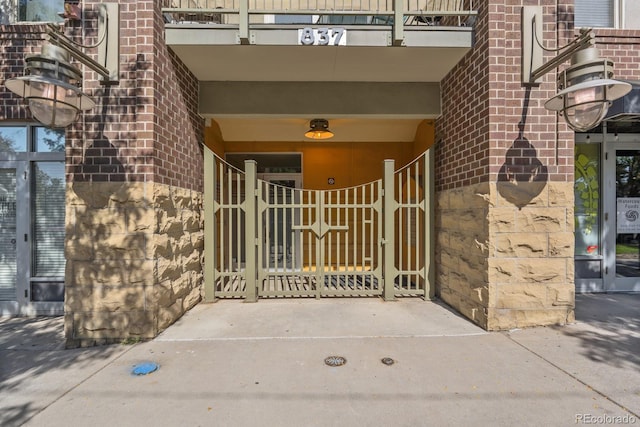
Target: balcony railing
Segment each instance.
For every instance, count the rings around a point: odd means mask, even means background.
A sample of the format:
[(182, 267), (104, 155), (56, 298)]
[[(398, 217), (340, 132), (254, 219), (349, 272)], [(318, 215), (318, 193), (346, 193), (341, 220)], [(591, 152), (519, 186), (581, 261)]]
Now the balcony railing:
[(405, 28), (424, 29), (431, 27), (468, 27), (474, 24), (477, 13), (472, 0), (163, 0), (163, 13), (167, 24), (194, 24), (210, 26), (237, 26), (239, 33), (239, 40), (243, 43), (248, 43), (250, 28), (258, 26), (295, 24), (318, 25), (381, 26), (393, 27), (393, 44), (402, 44)]

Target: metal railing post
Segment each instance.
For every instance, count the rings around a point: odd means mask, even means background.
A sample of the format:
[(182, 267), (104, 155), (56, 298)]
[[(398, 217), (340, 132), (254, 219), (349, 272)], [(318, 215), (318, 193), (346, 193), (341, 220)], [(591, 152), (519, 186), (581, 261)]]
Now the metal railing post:
[(433, 299), (435, 295), (435, 271), (436, 267), (435, 258), (435, 231), (434, 227), (435, 221), (435, 147), (431, 146), (425, 153), (424, 165), (425, 169), (423, 176), (425, 181), (424, 208), (425, 222), (424, 226), (425, 234), (424, 238), (425, 250), (425, 299)]
[(255, 160), (245, 160), (245, 199), (244, 203), (245, 209), (245, 279), (246, 283), (245, 296), (245, 302), (257, 302), (257, 236), (256, 232), (257, 214), (256, 192), (257, 178), (257, 164)]
[(393, 0), (394, 15), (393, 28), (392, 44), (395, 46), (404, 46), (404, 0)]
[(214, 201), (216, 184), (215, 181), (215, 159), (214, 154), (206, 145), (204, 148), (204, 196), (203, 200), (204, 228), (204, 298), (205, 302), (213, 302), (215, 299), (215, 256), (216, 252), (215, 225), (215, 213)]
[(317, 282), (316, 297), (319, 299), (322, 295), (325, 285), (325, 275), (326, 269), (324, 252), (326, 248), (324, 238), (325, 231), (323, 229), (326, 225), (324, 221), (324, 208), (325, 190), (317, 190), (316, 217), (318, 226), (316, 234), (316, 284)]
[(249, 0), (239, 0), (239, 24), (238, 43), (244, 45), (249, 44)]
[(383, 197), (383, 219), (384, 223), (383, 238), (383, 297), (385, 301), (395, 300), (395, 295), (394, 286), (397, 275), (397, 270), (395, 266), (395, 252), (396, 248), (395, 241), (395, 213), (397, 209), (397, 203), (395, 199), (394, 176), (395, 161), (390, 159), (384, 160)]

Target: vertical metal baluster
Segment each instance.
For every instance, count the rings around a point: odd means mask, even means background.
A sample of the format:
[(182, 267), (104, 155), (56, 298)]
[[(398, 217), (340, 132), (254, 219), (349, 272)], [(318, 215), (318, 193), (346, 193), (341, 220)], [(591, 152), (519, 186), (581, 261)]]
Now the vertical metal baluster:
[(274, 184), (275, 196), (274, 203), (275, 201), (275, 207), (274, 212), (275, 216), (274, 227), (274, 238), (275, 260), (275, 268), (278, 272), (280, 268), (280, 248), (282, 240), (281, 225), (283, 220), (282, 215), (282, 206), (281, 202), (282, 194), (282, 190), (280, 186)]
[[(369, 243), (368, 241), (369, 250), (368, 271), (371, 272), (373, 271), (373, 263), (375, 247), (374, 222), (375, 215), (374, 208), (375, 184), (373, 182), (368, 185), (370, 186), (369, 191), (369, 216), (370, 220), (369, 227)], [(373, 277), (369, 276), (371, 283)]]
[[(336, 211), (336, 225), (342, 225), (341, 218), (342, 220), (342, 194), (344, 190), (335, 190), (336, 198), (336, 203), (335, 207)], [(341, 256), (342, 232), (338, 231), (336, 234), (336, 248), (335, 252), (336, 265), (340, 268), (345, 267), (342, 261)], [(348, 269), (344, 268), (345, 272)]]
[[(242, 192), (242, 184), (241, 175), (236, 171), (230, 168), (233, 174), (233, 183), (235, 186), (235, 197), (232, 203), (233, 208), (230, 210), (230, 214), (234, 216), (235, 221), (233, 227), (229, 227), (230, 240), (233, 241), (235, 233), (235, 239), (236, 247), (234, 252), (230, 247), (229, 253), (232, 255), (229, 261), (230, 267), (229, 271), (231, 272), (237, 269), (240, 262), (241, 244), (240, 236), (242, 213), (242, 209), (240, 208)], [(233, 280), (239, 292), (241, 289), (241, 282)], [(233, 259), (235, 258), (237, 265), (233, 265)], [(231, 275), (232, 279), (234, 276), (232, 273)]]
[[(235, 255), (237, 264), (235, 267), (238, 273), (241, 271), (240, 265), (241, 265), (244, 254), (243, 253), (243, 248), (245, 245), (243, 240), (241, 231), (242, 227), (243, 210), (241, 209), (242, 197), (243, 194), (246, 199), (246, 194), (244, 194), (244, 189), (242, 175), (240, 172), (236, 171), (237, 198), (236, 203), (235, 210), (237, 214), (236, 229), (235, 228), (236, 240), (236, 251)], [(241, 280), (237, 280), (237, 287), (239, 292), (242, 292), (242, 285)], [(245, 211), (244, 218), (246, 224), (247, 218), (247, 214)], [(244, 247), (244, 251), (248, 250)]]
[(353, 220), (353, 230), (351, 238), (352, 254), (352, 258), (351, 262), (354, 269), (357, 268), (357, 235), (358, 231), (357, 222), (357, 210), (356, 206), (357, 202), (357, 192), (355, 188), (352, 188), (351, 191), (352, 198), (351, 203), (349, 207), (351, 211)]
[(266, 196), (268, 204), (265, 210), (265, 229), (266, 227), (265, 236), (266, 262), (267, 262), (267, 275), (266, 290), (269, 291), (270, 289), (271, 280), (272, 254), (272, 249), (271, 251), (273, 237), (272, 232), (272, 193), (273, 189), (271, 183), (266, 182), (265, 186), (267, 190)]
[(366, 217), (364, 205), (365, 205), (365, 190), (364, 186), (360, 186), (359, 208), (360, 214), (360, 253), (358, 265), (358, 271), (362, 272), (364, 267), (365, 257), (365, 233)]
[[(282, 231), (284, 221), (282, 209), (282, 194), (283, 196), (282, 188), (278, 185), (274, 185), (276, 206), (275, 211), (275, 220), (274, 224), (275, 228), (274, 232), (275, 240), (275, 264), (276, 272), (280, 271), (281, 267), (281, 263), (280, 259), (281, 255)], [(278, 274), (276, 273), (276, 290), (285, 290), (281, 287), (284, 285), (279, 278)]]
[[(220, 241), (219, 243), (221, 250), (220, 267), (221, 271), (225, 271), (225, 259), (227, 255), (227, 251), (225, 247), (226, 237), (225, 233), (228, 228), (224, 225), (229, 223), (230, 219), (229, 206), (230, 202), (225, 183), (226, 184), (227, 166), (221, 169), (222, 176), (221, 183), (221, 195), (222, 195), (224, 204), (222, 209)], [(225, 272), (225, 288), (226, 288), (229, 280), (228, 276)], [(230, 289), (226, 290), (230, 292)]]
[(288, 187), (284, 190), (286, 191), (285, 204), (286, 204), (285, 211), (284, 237), (283, 257), (284, 259), (284, 272), (289, 271), (288, 263), (289, 261), (288, 257), (291, 249), (291, 232), (290, 228), (293, 223), (293, 217), (292, 212), (294, 200), (291, 188)]
[[(308, 259), (308, 247), (304, 244), (308, 239), (306, 230), (302, 229), (300, 232), (300, 244), (302, 260), (301, 261), (301, 267), (304, 271), (304, 266), (310, 266)], [(300, 226), (307, 224), (306, 217), (308, 211), (308, 207), (307, 207), (310, 195), (308, 190), (304, 190), (303, 193), (304, 198), (302, 201), (302, 208), (300, 214)], [(311, 284), (309, 281), (309, 290), (311, 290)]]
[[(377, 240), (381, 242), (383, 238), (383, 226), (384, 222), (383, 209), (383, 181), (381, 178), (378, 182), (377, 200), (379, 200), (379, 210), (377, 213), (377, 220), (378, 224), (377, 229)], [(379, 267), (379, 278), (382, 279), (383, 255), (383, 244), (376, 244), (377, 254), (377, 267)], [(382, 280), (378, 280), (378, 290), (382, 285)]]
[(236, 236), (236, 246), (234, 254), (236, 261), (236, 266), (234, 266), (234, 270), (240, 271), (239, 267), (242, 259), (241, 254), (241, 249), (242, 245), (241, 238), (241, 232), (240, 232), (242, 225), (241, 221), (242, 219), (242, 213), (239, 207), (241, 202), (241, 178), (240, 174), (236, 172), (236, 191), (237, 195), (236, 206), (236, 226), (233, 231)]
[(219, 185), (219, 193), (220, 201), (219, 218), (218, 225), (217, 223), (219, 240), (215, 245), (219, 245), (220, 250), (218, 252), (218, 256), (216, 261), (218, 270), (224, 273), (224, 263), (223, 259), (225, 250), (224, 249), (224, 230), (225, 212), (226, 208), (225, 204), (226, 200), (224, 192), (224, 181), (225, 169), (224, 165), (220, 165), (222, 166), (218, 169), (219, 173), (219, 177), (218, 181)]
[[(264, 243), (265, 239), (264, 234), (264, 221), (262, 208), (265, 196), (264, 181), (256, 178), (256, 191), (255, 220), (256, 242), (255, 246), (256, 254), (255, 262), (256, 266), (257, 281), (256, 285), (257, 289), (257, 296), (259, 297), (264, 294), (265, 286), (265, 271), (267, 268), (264, 261), (265, 252), (264, 249)], [(245, 219), (246, 224), (247, 219)]]
[(405, 195), (402, 190), (402, 185), (405, 180), (405, 170), (403, 170), (398, 173), (397, 189), (396, 193), (400, 203), (400, 208), (398, 211), (398, 234), (399, 238), (397, 242), (397, 247), (399, 251), (399, 256), (398, 260), (399, 264), (399, 269), (401, 272), (398, 277), (398, 287), (401, 291), (403, 288), (403, 282), (406, 272), (406, 266), (404, 250), (405, 240), (405, 236), (403, 232), (404, 228), (404, 217), (406, 213), (406, 206), (403, 199)]
[(228, 194), (229, 206), (228, 226), (226, 230), (227, 234), (226, 239), (226, 247), (225, 252), (226, 256), (225, 263), (225, 267), (227, 274), (231, 271), (231, 259), (230, 254), (232, 246), (232, 241), (233, 237), (231, 231), (233, 223), (233, 212), (235, 208), (234, 206), (233, 193), (233, 172), (231, 168), (227, 167), (226, 169), (227, 173), (227, 190)]
[(364, 290), (364, 280), (369, 269), (370, 250), (371, 240), (370, 235), (371, 231), (370, 204), (371, 197), (370, 196), (370, 184), (364, 184), (363, 187), (364, 198), (363, 209), (365, 226), (363, 229), (363, 257), (361, 281), (363, 292)]
[[(312, 231), (306, 230), (304, 235), (307, 235), (307, 257), (306, 264), (311, 267), (312, 263), (315, 259), (315, 252), (312, 253), (312, 249), (314, 241), (314, 236)], [(307, 223), (306, 221), (307, 226), (313, 225), (312, 212), (312, 206), (311, 202), (315, 202), (315, 197), (316, 193), (313, 191), (309, 191), (309, 195), (310, 201), (307, 208)], [(316, 282), (316, 292), (320, 284)], [(309, 273), (309, 277), (311, 281), (311, 268)], [(314, 267), (317, 269), (317, 266)]]
[(342, 260), (343, 264), (346, 268), (351, 269), (351, 266), (349, 262), (349, 252), (348, 248), (351, 231), (351, 227), (349, 221), (349, 212), (348, 199), (349, 189), (345, 189), (343, 194), (344, 196), (342, 202), (342, 212), (344, 223), (347, 227), (343, 236), (343, 241)]
[[(300, 205), (302, 201), (302, 190), (296, 189), (293, 194), (294, 196), (295, 208), (293, 212), (292, 224), (296, 226), (300, 226)], [(298, 247), (299, 241), (297, 241), (297, 237), (300, 236), (300, 231), (296, 231), (292, 230), (292, 269), (298, 270)]]
[[(419, 200), (419, 179), (420, 161), (418, 160), (415, 164), (414, 169), (415, 190), (414, 197), (412, 203), (412, 208), (414, 212), (415, 217), (414, 225), (415, 229), (412, 231), (415, 235), (414, 242), (414, 250), (415, 254), (414, 261), (414, 266), (413, 270), (417, 272), (420, 266), (419, 265), (419, 210), (418, 206)], [(417, 289), (419, 281), (416, 275), (415, 285), (415, 289)]]
[(329, 274), (333, 273), (331, 264), (330, 253), (330, 249), (332, 241), (332, 231), (330, 230), (331, 218), (331, 205), (330, 201), (331, 191), (328, 190), (323, 192), (323, 196), (322, 200), (323, 202), (322, 210), (323, 220), (321, 223), (321, 227), (325, 226), (329, 229), (321, 231), (325, 235), (324, 243), (324, 250), (322, 251), (323, 265), (326, 271), (328, 270)]
[[(324, 288), (325, 275), (324, 266), (324, 251), (322, 238), (318, 235), (316, 243), (316, 276), (318, 281), (321, 286), (320, 290)], [(316, 210), (316, 220), (320, 225), (319, 227), (320, 235), (322, 235), (322, 225), (324, 221), (324, 197), (325, 192), (322, 190), (318, 190), (316, 199), (317, 203)], [(321, 295), (320, 291), (317, 295), (318, 299)]]

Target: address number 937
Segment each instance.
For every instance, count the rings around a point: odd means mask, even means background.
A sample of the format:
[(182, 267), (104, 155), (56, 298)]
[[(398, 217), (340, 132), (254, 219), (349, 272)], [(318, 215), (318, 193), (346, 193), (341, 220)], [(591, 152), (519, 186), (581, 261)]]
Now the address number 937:
[(298, 30), (298, 45), (317, 45), (324, 46), (329, 45), (336, 46), (340, 45), (342, 46), (346, 45), (346, 30), (343, 28), (311, 28), (308, 27)]

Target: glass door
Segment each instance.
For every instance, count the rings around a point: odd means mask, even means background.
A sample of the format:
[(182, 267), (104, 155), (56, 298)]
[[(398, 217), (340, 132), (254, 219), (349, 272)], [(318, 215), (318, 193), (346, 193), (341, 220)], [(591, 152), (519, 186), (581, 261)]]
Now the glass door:
[(605, 283), (606, 291), (640, 291), (640, 146), (636, 143), (622, 143), (611, 143), (607, 155), (609, 161), (608, 182), (613, 194), (608, 198), (612, 219), (616, 223), (612, 224), (608, 245), (609, 249), (607, 268), (612, 271)]
[(65, 138), (64, 131), (28, 125), (2, 125), (0, 129), (0, 315), (55, 315), (63, 313), (65, 264), (64, 250), (65, 230), (65, 164), (64, 160)]
[(23, 263), (19, 262), (27, 249), (24, 242), (18, 237), (26, 233), (24, 215), (19, 215), (26, 207), (20, 195), (25, 193), (25, 180), (21, 179), (26, 171), (22, 162), (0, 162), (0, 314), (18, 314), (20, 306), (27, 301), (27, 272)]
[(608, 224), (602, 221), (602, 195), (601, 175), (602, 165), (601, 158), (602, 136), (592, 135), (587, 139), (579, 133), (576, 137), (575, 156), (575, 176), (574, 193), (575, 207), (574, 211), (575, 227), (575, 283), (577, 292), (600, 292), (605, 291), (603, 277), (606, 270), (603, 264), (606, 245), (601, 236), (605, 233)]

